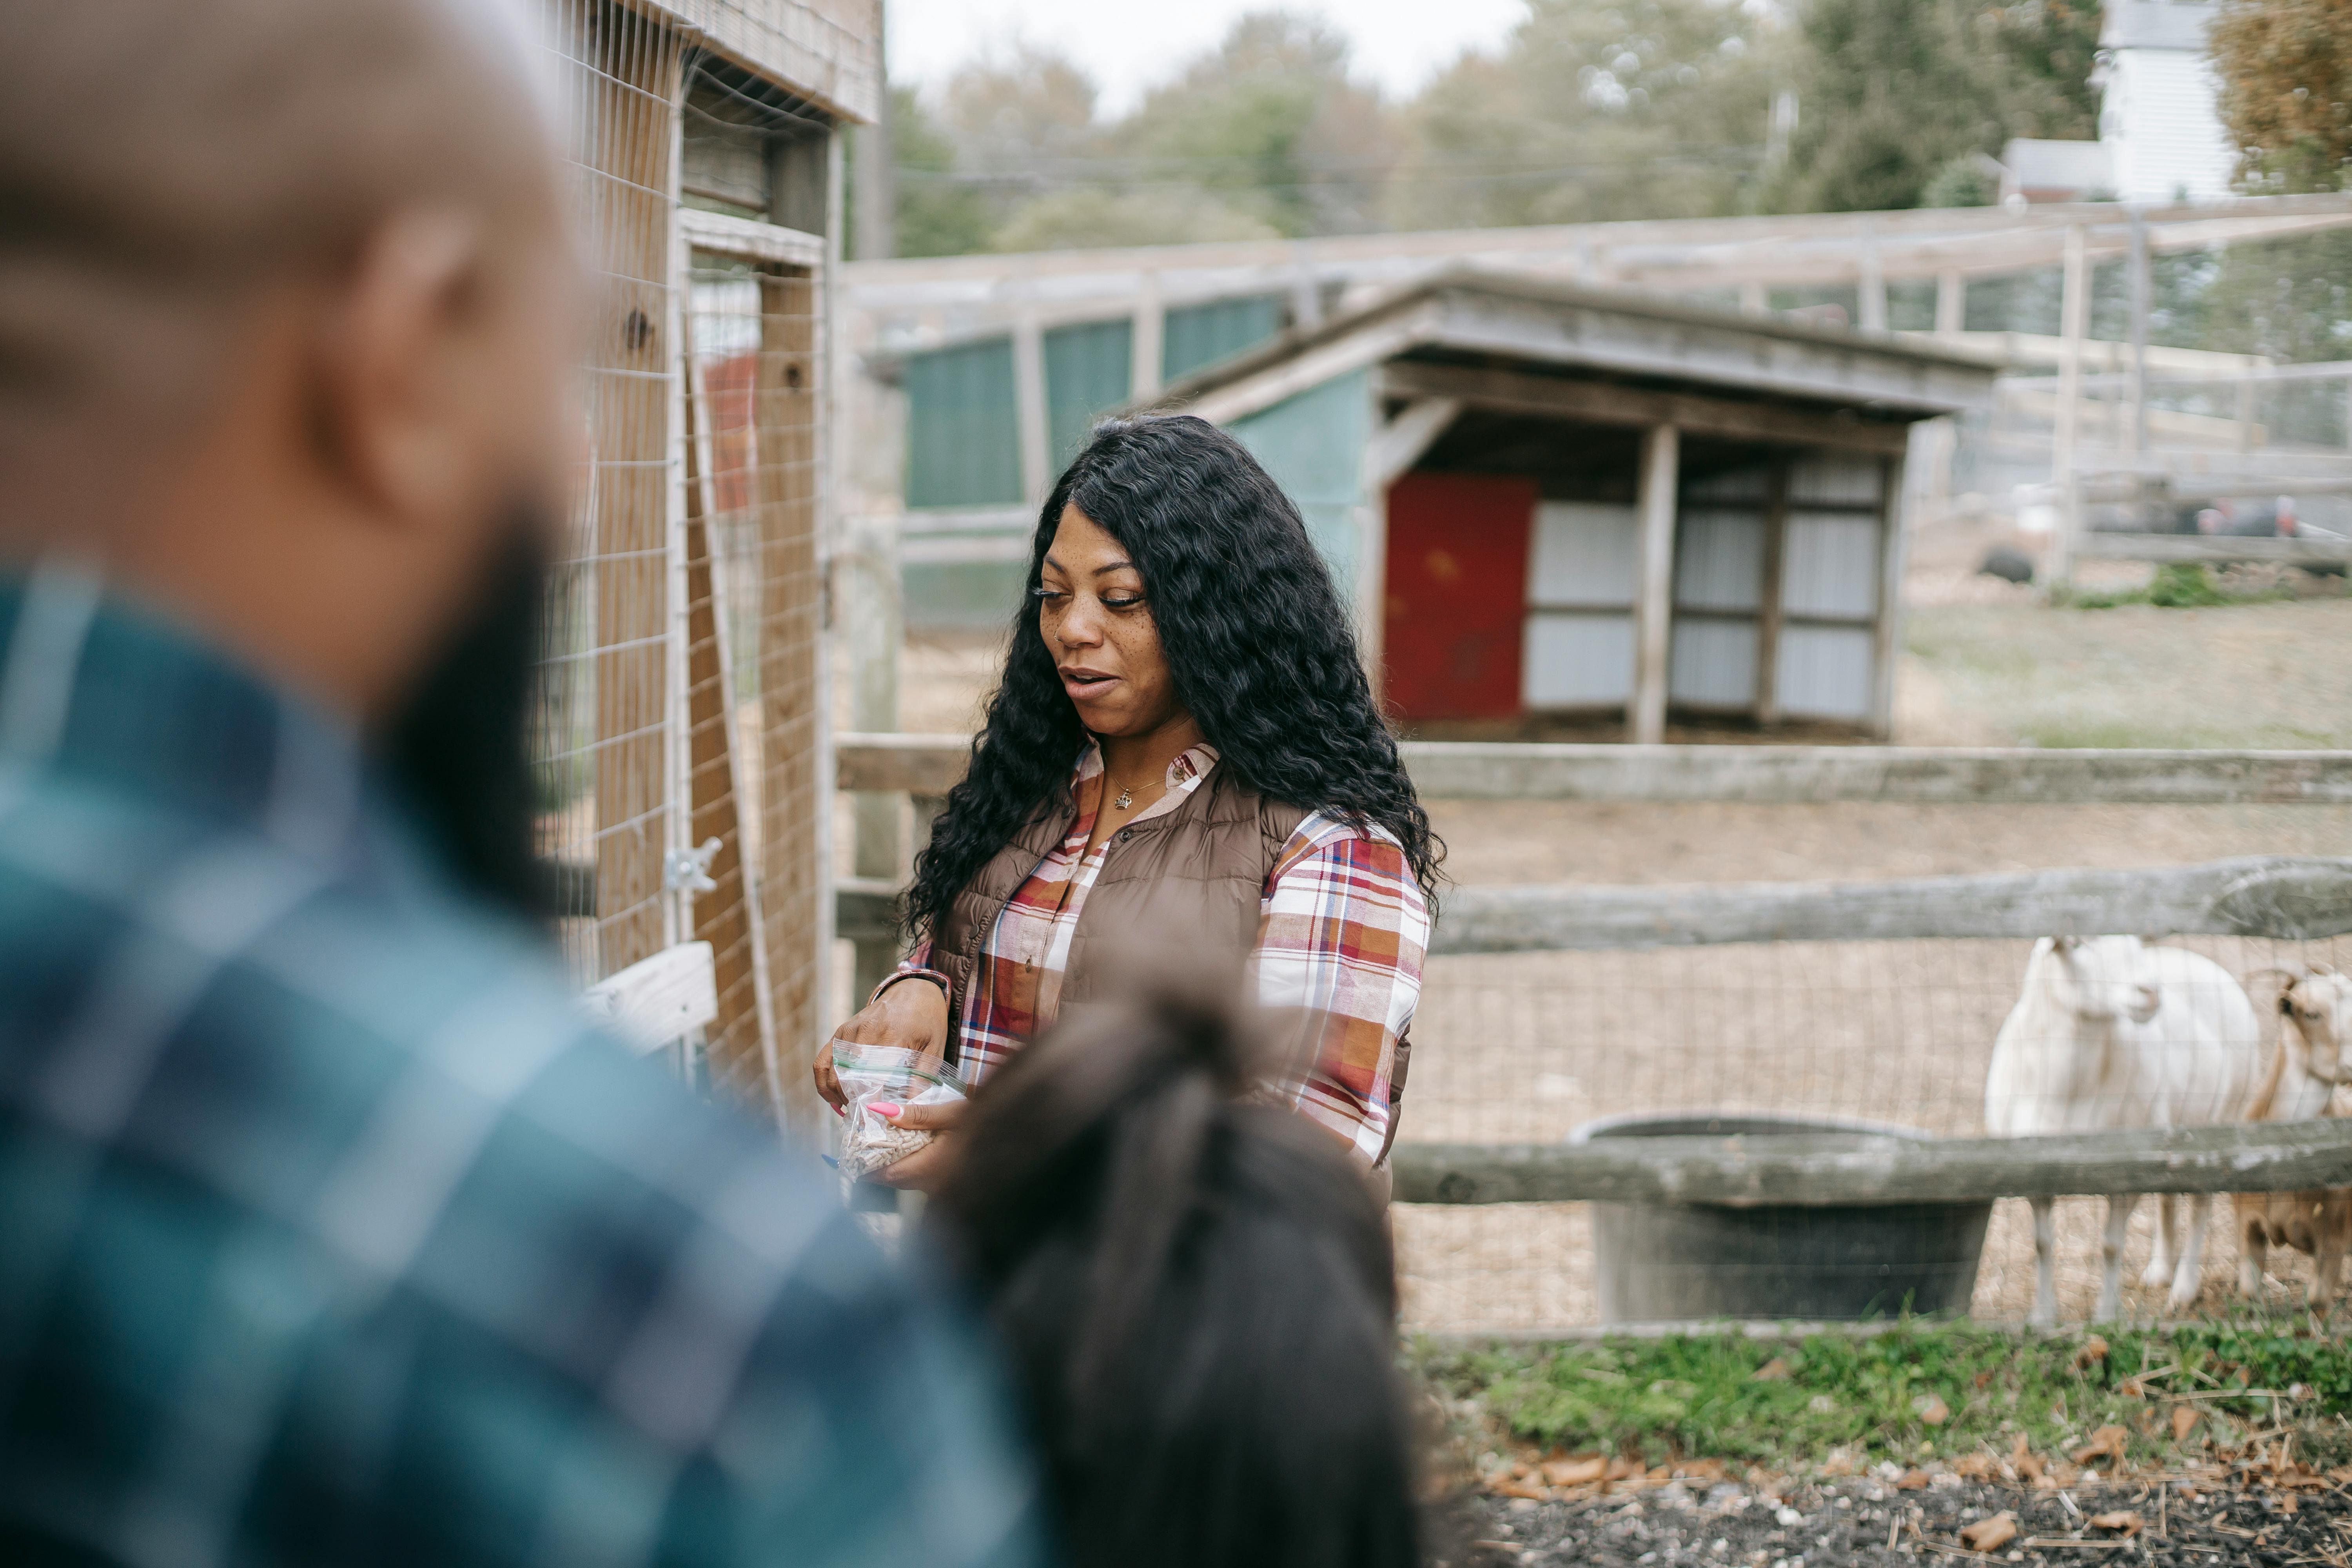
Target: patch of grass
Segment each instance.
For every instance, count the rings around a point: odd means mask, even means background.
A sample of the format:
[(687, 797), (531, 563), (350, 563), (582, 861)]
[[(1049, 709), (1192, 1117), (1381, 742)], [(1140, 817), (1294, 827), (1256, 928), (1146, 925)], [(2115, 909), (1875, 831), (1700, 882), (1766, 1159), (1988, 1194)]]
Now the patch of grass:
[[(2084, 1355), (2083, 1338), (2028, 1337), (1961, 1324), (1906, 1323), (1875, 1338), (1822, 1335), (1787, 1344), (1729, 1334), (1454, 1351), (1423, 1344), (1414, 1353), (1421, 1373), (1452, 1400), (1475, 1399), (1502, 1433), (1548, 1447), (1634, 1454), (1652, 1465), (1676, 1457), (1716, 1458), (1788, 1468), (1821, 1462), (1833, 1451), (1906, 1462), (1972, 1451), (1988, 1443), (2005, 1454), (2021, 1433), (2037, 1452), (2056, 1452), (2110, 1424), (2129, 1431), (2134, 1462), (2179, 1462), (2169, 1415), (2175, 1405), (2194, 1409), (2200, 1424), (2187, 1438), (2190, 1450), (2237, 1442), (2251, 1425), (2282, 1422), (2297, 1433), (2296, 1456), (2314, 1465), (2352, 1458), (2352, 1429), (2337, 1417), (2352, 1408), (2352, 1346), (2282, 1323), (2210, 1324), (2169, 1331), (2107, 1330), (2105, 1359)], [(2285, 1391), (2302, 1384), (2305, 1397), (2274, 1401), (2252, 1391)], [(1939, 1425), (1923, 1420), (1933, 1397), (1949, 1413)], [(2126, 1386), (2144, 1376), (2144, 1395)]]
[(2162, 608), (2202, 608), (2274, 602), (2294, 596), (2284, 589), (2276, 585), (2244, 588), (2221, 586), (2203, 563), (2172, 563), (2159, 566), (2149, 583), (2142, 587), (2107, 592), (2054, 591), (2054, 601), (2081, 609), (2107, 609), (2131, 605), (2147, 605)]

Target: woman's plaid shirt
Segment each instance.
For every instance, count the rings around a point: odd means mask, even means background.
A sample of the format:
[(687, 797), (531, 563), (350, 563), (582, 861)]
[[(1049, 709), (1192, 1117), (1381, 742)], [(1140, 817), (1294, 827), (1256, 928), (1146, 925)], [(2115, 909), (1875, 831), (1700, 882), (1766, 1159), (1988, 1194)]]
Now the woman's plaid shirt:
[[(1391, 1110), (1389, 1089), (1397, 1046), (1413, 1018), (1430, 924), (1426, 900), (1398, 841), (1377, 825), (1362, 829), (1317, 811), (1302, 821), (1283, 847), (1261, 893), (1259, 934), (1251, 956), (1258, 1000), (1297, 1019), (1292, 1060), (1313, 1064), (1302, 1080), (1285, 1089), (1298, 1110), (1347, 1142), (1367, 1163), (1379, 1160), (1387, 1143)], [(1074, 932), (1109, 844), (1087, 850), (1106, 788), (1100, 749), (1090, 741), (1077, 765), (1072, 789), (1078, 814), (1067, 834), (1011, 899), (984, 943), (959, 1020), (963, 1061), (974, 1084), (1055, 1021)], [(1166, 795), (1132, 820), (1143, 822), (1172, 811), (1205, 780), (1219, 760), (1215, 749), (1203, 743), (1181, 753), (1168, 768)], [(884, 985), (917, 973), (947, 983), (929, 963), (927, 942)]]

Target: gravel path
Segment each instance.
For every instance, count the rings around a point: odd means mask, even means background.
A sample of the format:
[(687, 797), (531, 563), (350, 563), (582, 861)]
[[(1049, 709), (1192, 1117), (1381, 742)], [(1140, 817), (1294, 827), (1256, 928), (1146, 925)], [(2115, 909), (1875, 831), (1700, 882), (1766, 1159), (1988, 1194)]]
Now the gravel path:
[[(1742, 1568), (1817, 1568), (1958, 1562), (2204, 1568), (2209, 1564), (2344, 1564), (2352, 1552), (2352, 1500), (2339, 1483), (2298, 1491), (2157, 1481), (2039, 1490), (1945, 1475), (1922, 1489), (1902, 1490), (1885, 1476), (1801, 1484), (1779, 1494), (1730, 1482), (1675, 1481), (1644, 1490), (1561, 1503), (1471, 1493), (1440, 1511), (1430, 1561), (1438, 1568), (1719, 1564)], [(2018, 1525), (2014, 1536), (1987, 1553), (1966, 1549), (1961, 1531), (2003, 1511)], [(2140, 1522), (2135, 1531), (2094, 1528), (2085, 1521), (2113, 1512), (2133, 1513)]]

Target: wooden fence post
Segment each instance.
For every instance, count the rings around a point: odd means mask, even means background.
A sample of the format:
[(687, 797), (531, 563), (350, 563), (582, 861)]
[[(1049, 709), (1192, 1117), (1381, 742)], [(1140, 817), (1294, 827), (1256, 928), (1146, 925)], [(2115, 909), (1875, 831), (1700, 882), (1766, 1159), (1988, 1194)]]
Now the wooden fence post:
[(1679, 464), (1679, 432), (1674, 425), (1661, 424), (1644, 430), (1641, 452), (1637, 498), (1640, 531), (1635, 614), (1636, 641), (1633, 691), (1629, 716), (1630, 737), (1635, 743), (1652, 744), (1663, 742), (1668, 697), (1674, 559)]

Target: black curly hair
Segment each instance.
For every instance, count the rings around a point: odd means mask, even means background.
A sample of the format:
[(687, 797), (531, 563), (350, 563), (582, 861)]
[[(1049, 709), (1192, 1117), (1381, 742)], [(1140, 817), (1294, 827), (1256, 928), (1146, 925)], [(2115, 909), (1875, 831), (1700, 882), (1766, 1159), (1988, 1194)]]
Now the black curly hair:
[[(1034, 536), (1026, 587), (1034, 592), (1065, 509), (1073, 506), (1117, 539), (1137, 565), (1179, 696), (1225, 767), (1263, 796), (1303, 809), (1323, 811), (1360, 826), (1377, 824), (1396, 837), (1433, 910), (1443, 852), (1370, 690), (1349, 616), (1295, 505), (1237, 439), (1195, 416), (1161, 416), (1104, 421), (1045, 499)], [(972, 748), (967, 775), (951, 792), (917, 864), (904, 910), (909, 931), (933, 935), (960, 891), (1055, 793), (1064, 788), (1086, 734), (1041, 633), (1033, 595), (1024, 595), (1003, 675)]]

